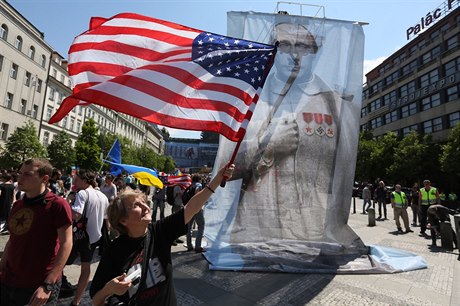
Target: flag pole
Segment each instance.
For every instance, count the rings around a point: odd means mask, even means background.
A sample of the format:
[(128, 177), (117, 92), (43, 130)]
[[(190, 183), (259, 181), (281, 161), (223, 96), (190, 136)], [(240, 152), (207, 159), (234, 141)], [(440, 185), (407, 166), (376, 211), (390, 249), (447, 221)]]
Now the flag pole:
[[(107, 154), (105, 158), (106, 161), (108, 157), (109, 157), (110, 153), (113, 149), (118, 139), (119, 138), (116, 138), (110, 149)], [(99, 174), (102, 169), (104, 164), (104, 159), (101, 159), (101, 165), (98, 172)]]

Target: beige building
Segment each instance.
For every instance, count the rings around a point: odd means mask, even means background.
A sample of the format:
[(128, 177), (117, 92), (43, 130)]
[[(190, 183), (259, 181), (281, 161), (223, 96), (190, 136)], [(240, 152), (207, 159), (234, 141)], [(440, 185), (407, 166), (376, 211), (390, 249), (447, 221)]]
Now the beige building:
[(72, 86), (68, 73), (66, 59), (45, 42), (44, 35), (16, 10), (6, 2), (0, 1), (0, 74), (0, 94), (2, 99), (0, 105), (0, 145), (4, 145), (6, 139), (19, 127), (23, 126), (28, 119), (33, 121), (39, 134), (40, 141), (45, 147), (51, 142), (56, 134), (63, 130), (67, 132), (74, 146), (86, 118), (94, 118), (100, 133), (115, 134), (129, 138), (135, 146), (140, 146), (145, 144), (155, 152), (160, 154), (164, 153), (164, 141), (156, 125), (148, 124), (136, 118), (107, 109), (98, 105), (78, 106), (59, 122), (54, 124), (48, 124), (50, 117), (56, 112), (63, 100), (72, 93)]
[(30, 119), (39, 131), (40, 128), (40, 120), (42, 116), (52, 49), (44, 40), (44, 34), (27, 21), (20, 13), (3, 1), (0, 1), (0, 8), (0, 130), (0, 145), (4, 145), (6, 139), (19, 127), (23, 126)]
[(363, 93), (363, 107), (361, 111), (361, 131), (372, 131), (374, 136), (379, 136), (391, 131), (402, 137), (413, 130), (421, 134), (431, 134), (436, 142), (446, 141), (450, 131), (460, 120), (460, 11), (459, 2), (446, 1), (430, 13), (431, 19), (426, 16), (421, 16), (422, 25), (418, 24), (406, 30), (409, 42), (403, 47), (390, 56), (381, 64), (366, 75), (367, 81)]

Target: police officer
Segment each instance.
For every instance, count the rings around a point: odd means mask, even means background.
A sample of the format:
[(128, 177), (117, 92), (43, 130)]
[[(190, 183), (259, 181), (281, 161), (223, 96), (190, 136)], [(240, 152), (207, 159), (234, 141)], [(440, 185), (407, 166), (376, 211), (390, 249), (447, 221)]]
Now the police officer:
[(405, 227), (405, 233), (413, 232), (409, 226), (409, 220), (407, 211), (408, 203), (407, 197), (405, 193), (401, 191), (401, 185), (397, 184), (395, 187), (395, 191), (392, 192), (391, 197), (391, 205), (394, 211), (394, 216), (397, 228), (399, 233), (403, 233), (399, 219), (401, 216)]
[(420, 211), (420, 221), (421, 227), (420, 234), (424, 236), (426, 235), (425, 230), (426, 232), (427, 217), (428, 209), (430, 205), (436, 204), (440, 204), (440, 199), (438, 190), (432, 186), (430, 180), (424, 180), (423, 185), (424, 183), (424, 188), (420, 189), (419, 201)]

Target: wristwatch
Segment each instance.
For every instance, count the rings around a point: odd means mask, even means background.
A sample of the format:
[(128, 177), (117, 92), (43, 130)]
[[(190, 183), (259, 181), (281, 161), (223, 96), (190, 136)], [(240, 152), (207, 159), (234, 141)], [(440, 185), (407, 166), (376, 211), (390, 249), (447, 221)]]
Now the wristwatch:
[(54, 290), (55, 290), (57, 285), (54, 283), (50, 283), (44, 282), (41, 286), (47, 294)]

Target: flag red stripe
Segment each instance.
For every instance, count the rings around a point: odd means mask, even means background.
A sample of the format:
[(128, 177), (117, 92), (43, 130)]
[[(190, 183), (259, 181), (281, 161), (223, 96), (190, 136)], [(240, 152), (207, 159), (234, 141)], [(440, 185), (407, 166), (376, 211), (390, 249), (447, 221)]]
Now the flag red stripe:
[(245, 114), (241, 113), (237, 108), (233, 107), (227, 103), (215, 100), (193, 98), (185, 97), (162, 86), (139, 78), (128, 75), (123, 75), (111, 80), (110, 82), (117, 83), (137, 90), (171, 104), (176, 105), (186, 110), (187, 108), (192, 109), (215, 110), (215, 111), (224, 112), (235, 118), (236, 121), (240, 122), (245, 118)]
[[(169, 115), (157, 112), (139, 105), (112, 95), (101, 92), (91, 89), (87, 89), (72, 96), (72, 97), (92, 103), (97, 102), (97, 104), (132, 116), (140, 118), (146, 121), (170, 127), (200, 131), (204, 130), (214, 132), (218, 132), (233, 141), (237, 141), (238, 131), (235, 131), (221, 121), (210, 121), (187, 119), (169, 116)], [(68, 99), (67, 97), (62, 104)]]
[(247, 105), (251, 104), (253, 97), (248, 94), (240, 89), (230, 85), (208, 82), (204, 82), (198, 78), (193, 74), (183, 69), (177, 68), (179, 67), (160, 65), (149, 65), (141, 68), (146, 69), (163, 73), (171, 76), (185, 84), (198, 90), (202, 90), (221, 91), (234, 96), (243, 101)]
[(175, 56), (183, 54), (190, 54), (191, 49), (186, 50), (182, 49), (176, 50), (169, 52), (165, 53), (157, 52), (155, 50), (143, 48), (136, 46), (129, 45), (129, 44), (112, 41), (105, 41), (102, 43), (91, 43), (91, 42), (75, 44), (70, 48), (69, 53), (72, 53), (89, 50), (96, 50), (119, 53), (132, 56), (149, 61), (159, 61)]

